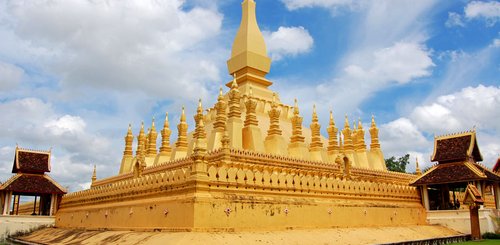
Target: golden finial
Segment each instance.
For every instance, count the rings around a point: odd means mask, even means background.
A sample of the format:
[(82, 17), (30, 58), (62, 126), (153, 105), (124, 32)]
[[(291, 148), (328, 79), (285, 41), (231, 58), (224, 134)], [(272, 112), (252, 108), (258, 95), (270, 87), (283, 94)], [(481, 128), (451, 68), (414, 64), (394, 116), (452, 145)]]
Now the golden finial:
[(347, 114), (345, 114), (345, 121), (344, 128), (349, 128), (349, 123)]
[(144, 123), (142, 120), (141, 125), (140, 133), (138, 134), (142, 135), (140, 134), (144, 134)]
[(198, 114), (202, 114), (203, 112), (202, 101), (200, 97), (198, 104), (197, 112)]
[(236, 79), (236, 73), (234, 73), (233, 76), (233, 80), (231, 88), (237, 88), (238, 86)]
[(224, 99), (223, 92), (222, 86), (221, 88), (220, 86), (219, 95), (217, 99), (218, 101), (222, 101)]
[(312, 119), (313, 122), (318, 122), (318, 118), (316, 110), (316, 108), (315, 104), (313, 104), (313, 108)]
[(376, 127), (375, 118), (374, 120), (374, 116), (372, 113), (371, 122), (371, 127)]
[(358, 118), (358, 129), (363, 129), (362, 123), (360, 118)]
[(131, 123), (129, 123), (128, 128), (128, 130), (126, 131), (131, 132), (132, 130)]
[(94, 183), (96, 180), (96, 165), (94, 164), (92, 177), (91, 178), (91, 183)]
[(152, 120), (151, 131), (155, 131), (156, 130), (155, 125), (155, 117), (153, 116)]
[(168, 111), (167, 113), (166, 111), (165, 116), (164, 128), (168, 128), (169, 126), (168, 115)]
[(294, 100), (294, 115), (299, 115), (299, 112), (298, 101), (296, 97)]
[(417, 175), (421, 175), (422, 173), (419, 167), (418, 157), (416, 157), (416, 173)]
[(180, 117), (181, 122), (185, 122), (186, 120), (185, 112), (185, 108), (186, 107), (182, 106), (181, 119)]

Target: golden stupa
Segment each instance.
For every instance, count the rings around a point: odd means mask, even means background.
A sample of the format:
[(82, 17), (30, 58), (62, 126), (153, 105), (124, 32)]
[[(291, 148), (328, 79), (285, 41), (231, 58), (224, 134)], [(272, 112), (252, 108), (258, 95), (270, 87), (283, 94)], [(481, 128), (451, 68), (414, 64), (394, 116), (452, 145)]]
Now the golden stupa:
[(346, 115), (342, 131), (337, 127), (331, 112), (327, 128), (327, 139), (320, 134), (320, 123), (314, 107), (310, 126), (304, 126), (297, 99), (294, 105), (283, 104), (277, 93), (269, 88), (272, 84), (266, 77), (270, 70), (271, 60), (267, 54), (265, 41), (258, 27), (254, 0), (244, 0), (242, 4), (242, 20), (233, 44), (231, 56), (227, 63), (229, 73), (235, 78), (226, 84), (231, 89), (226, 93), (220, 90), (216, 104), (204, 110), (201, 99), (194, 117), (195, 130), (188, 133), (188, 121), (183, 108), (178, 128), (178, 138), (171, 145), (168, 113), (160, 134), (162, 142), (158, 152), (156, 143), (158, 134), (154, 121), (146, 133), (143, 124), (137, 137), (137, 148), (134, 155), (132, 147), (134, 138), (130, 125), (125, 140), (125, 150), (118, 175), (96, 181), (94, 176), (90, 189), (66, 195), (61, 202), (56, 221), (56, 226), (92, 229), (175, 230), (242, 230), (376, 226), (425, 223), (425, 212), (417, 189), (408, 185), (415, 175), (387, 171), (378, 138), (378, 129), (373, 118), (369, 130), (371, 141), (369, 150), (365, 142), (365, 132), (360, 121), (351, 128)]

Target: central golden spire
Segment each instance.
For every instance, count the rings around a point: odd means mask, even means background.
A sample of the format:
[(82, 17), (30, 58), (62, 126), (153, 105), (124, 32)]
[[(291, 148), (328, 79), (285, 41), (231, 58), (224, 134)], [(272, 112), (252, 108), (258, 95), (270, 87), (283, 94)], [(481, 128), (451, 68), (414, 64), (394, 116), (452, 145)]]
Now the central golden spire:
[(269, 73), (271, 63), (271, 59), (267, 56), (266, 45), (263, 36), (258, 26), (255, 11), (256, 4), (254, 0), (244, 0), (242, 4), (242, 17), (239, 29), (235, 38), (232, 49), (231, 56), (227, 63), (229, 74), (236, 74), (238, 84), (250, 81), (266, 87), (272, 84), (271, 82), (264, 78), (267, 73)]

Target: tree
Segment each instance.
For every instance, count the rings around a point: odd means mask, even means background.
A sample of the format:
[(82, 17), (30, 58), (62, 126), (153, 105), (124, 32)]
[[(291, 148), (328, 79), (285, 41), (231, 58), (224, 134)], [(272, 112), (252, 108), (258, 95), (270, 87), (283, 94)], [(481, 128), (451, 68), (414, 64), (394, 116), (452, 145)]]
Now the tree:
[(393, 171), (405, 173), (406, 171), (406, 167), (409, 163), (409, 159), (410, 155), (408, 154), (398, 158), (397, 161), (395, 156), (393, 156), (387, 159), (385, 159), (385, 163), (388, 170)]

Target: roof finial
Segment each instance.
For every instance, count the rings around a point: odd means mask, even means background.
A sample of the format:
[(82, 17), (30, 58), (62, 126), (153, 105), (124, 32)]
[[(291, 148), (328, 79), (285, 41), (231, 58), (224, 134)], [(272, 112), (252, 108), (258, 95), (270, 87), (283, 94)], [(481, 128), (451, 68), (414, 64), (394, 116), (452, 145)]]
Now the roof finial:
[(298, 101), (296, 97), (294, 100), (294, 115), (299, 115), (299, 110)]
[(201, 97), (198, 102), (198, 106), (197, 111), (198, 114), (202, 114), (203, 112), (202, 102)]
[(183, 122), (187, 121), (186, 120), (185, 112), (185, 108), (183, 104), (182, 109), (180, 121)]
[(91, 178), (91, 183), (93, 184), (96, 180), (96, 165), (94, 164), (92, 177)]
[(155, 131), (156, 130), (155, 125), (155, 118), (153, 115), (152, 120), (151, 131)]
[(238, 85), (236, 79), (236, 73), (234, 73), (233, 76), (233, 80), (231, 88), (238, 88)]
[(416, 157), (416, 173), (417, 175), (421, 175), (422, 173), (419, 167), (418, 157)]

